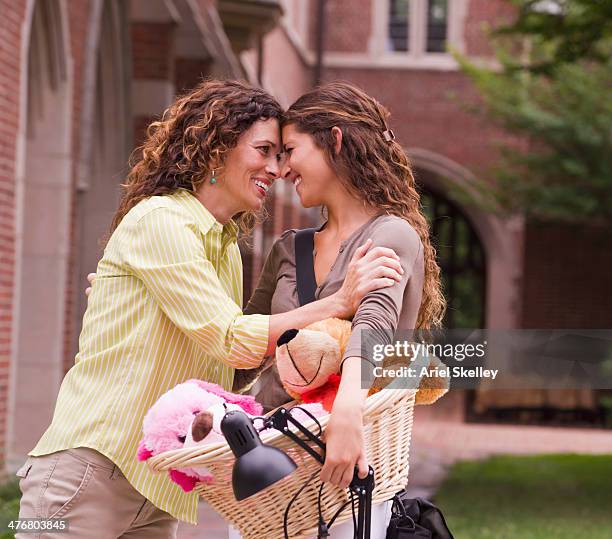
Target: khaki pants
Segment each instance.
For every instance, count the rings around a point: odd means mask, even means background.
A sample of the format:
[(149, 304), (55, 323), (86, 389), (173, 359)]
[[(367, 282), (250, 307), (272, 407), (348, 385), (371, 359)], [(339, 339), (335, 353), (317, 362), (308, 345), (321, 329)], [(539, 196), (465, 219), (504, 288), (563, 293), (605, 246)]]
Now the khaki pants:
[(140, 538), (159, 539), (175, 539), (178, 521), (170, 515), (154, 506), (131, 485), (114, 463), (98, 452), (87, 448), (77, 448), (62, 451), (39, 457), (29, 457), (24, 466), (17, 472), (22, 493), (19, 517), (42, 519), (50, 518), (67, 519), (69, 528), (67, 533), (47, 532), (36, 534), (16, 533), (16, 539), (78, 538), (83, 539), (136, 539)]

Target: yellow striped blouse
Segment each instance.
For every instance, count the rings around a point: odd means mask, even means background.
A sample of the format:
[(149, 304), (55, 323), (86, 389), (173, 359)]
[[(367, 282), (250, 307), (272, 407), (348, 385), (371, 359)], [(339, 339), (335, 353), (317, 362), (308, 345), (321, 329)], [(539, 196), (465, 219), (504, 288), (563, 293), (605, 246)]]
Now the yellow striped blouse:
[(179, 519), (197, 523), (197, 495), (185, 493), (164, 474), (153, 474), (144, 462), (137, 462), (136, 455), (144, 415), (161, 394), (189, 378), (198, 378), (217, 383), (231, 391), (235, 368), (255, 367), (261, 363), (267, 347), (269, 324), (268, 315), (242, 315), (242, 264), (237, 242), (237, 225), (232, 221), (223, 227), (189, 191), (181, 190), (172, 195), (152, 197), (136, 205), (124, 218), (111, 237), (99, 265), (83, 322), (75, 364), (66, 375), (60, 388), (52, 423), (29, 455), (38, 456), (80, 446), (95, 449), (116, 463), (132, 485), (155, 505)]

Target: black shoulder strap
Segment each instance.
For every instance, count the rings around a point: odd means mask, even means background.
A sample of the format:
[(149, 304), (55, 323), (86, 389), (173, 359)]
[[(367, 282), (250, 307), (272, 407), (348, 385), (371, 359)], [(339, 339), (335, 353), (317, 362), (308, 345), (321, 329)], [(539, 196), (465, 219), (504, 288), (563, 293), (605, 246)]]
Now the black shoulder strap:
[(296, 232), (294, 241), (295, 247), (296, 279), (299, 303), (302, 306), (315, 300), (315, 292), (317, 287), (314, 270), (314, 260), (313, 256), (314, 244), (314, 235), (317, 229), (314, 228), (300, 230)]

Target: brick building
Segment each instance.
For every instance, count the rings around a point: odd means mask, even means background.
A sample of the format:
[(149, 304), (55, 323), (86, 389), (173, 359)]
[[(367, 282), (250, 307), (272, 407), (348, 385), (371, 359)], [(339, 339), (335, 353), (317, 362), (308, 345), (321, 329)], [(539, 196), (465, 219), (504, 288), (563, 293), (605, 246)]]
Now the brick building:
[[(391, 126), (413, 160), (438, 245), (450, 303), (449, 324), (498, 328), (543, 327), (612, 327), (610, 271), (585, 275), (575, 256), (591, 261), (589, 268), (608, 268), (612, 251), (605, 230), (565, 230), (523, 223), (519, 218), (504, 220), (454, 200), (454, 188), (470, 189), (470, 182), (496, 160), (497, 142), (508, 137), (465, 112), (461, 102), (475, 98), (473, 90), (447, 50), (448, 46), (485, 62), (491, 56), (483, 28), (513, 15), (505, 0), (327, 0), (321, 13), (318, 0), (0, 0), (0, 209), (0, 450), (9, 469), (17, 465), (48, 424), (62, 376), (72, 363), (86, 301), (83, 292), (86, 274), (95, 268), (126, 170), (127, 159), (149, 122), (169, 105), (175, 95), (205, 76), (243, 78), (264, 86), (286, 106), (311, 86), (318, 71), (322, 80), (345, 79), (358, 84), (392, 110)], [(255, 231), (252, 250), (244, 249), (246, 298), (273, 238), (288, 227), (305, 226), (316, 220), (318, 214), (301, 209), (291, 185), (277, 181), (268, 202), (272, 217)], [(316, 54), (320, 42), (324, 51), (319, 67)]]

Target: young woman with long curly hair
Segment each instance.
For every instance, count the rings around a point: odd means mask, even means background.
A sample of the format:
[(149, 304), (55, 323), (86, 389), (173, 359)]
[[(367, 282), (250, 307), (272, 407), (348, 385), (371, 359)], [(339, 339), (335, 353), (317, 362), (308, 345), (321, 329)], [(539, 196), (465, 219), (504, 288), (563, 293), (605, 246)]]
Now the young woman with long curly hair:
[(150, 125), (142, 150), (128, 177), (123, 198), (112, 224), (112, 232), (99, 265), (85, 314), (75, 363), (62, 381), (52, 422), (20, 471), (21, 518), (68, 518), (71, 536), (82, 538), (168, 538), (176, 536), (177, 518), (196, 523), (197, 495), (185, 493), (162, 474), (155, 474), (135, 458), (144, 415), (161, 394), (189, 378), (200, 378), (231, 389), (235, 368), (257, 367), (273, 350), (280, 334), (330, 316), (351, 317), (365, 293), (400, 278), (396, 258), (375, 259), (382, 251), (358, 250), (351, 274), (340, 291), (309, 305), (281, 314), (242, 314), (242, 267), (236, 239), (239, 229), (248, 230), (279, 170), (281, 107), (263, 90), (233, 81), (208, 81), (174, 102), (161, 119)]

